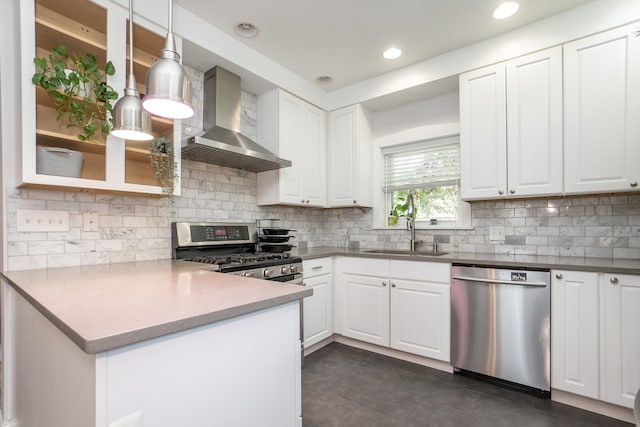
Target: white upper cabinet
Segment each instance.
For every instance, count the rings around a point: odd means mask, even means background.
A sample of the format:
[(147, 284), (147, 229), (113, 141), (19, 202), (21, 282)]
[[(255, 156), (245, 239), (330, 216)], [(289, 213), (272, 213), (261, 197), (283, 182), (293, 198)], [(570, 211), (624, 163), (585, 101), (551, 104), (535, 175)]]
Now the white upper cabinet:
[[(20, 1), (21, 50), (22, 54), (22, 138), (15, 145), (19, 160), (16, 170), (16, 182), (21, 186), (51, 187), (161, 195), (162, 190), (150, 161), (149, 142), (131, 141), (109, 135), (103, 136), (99, 130), (88, 140), (79, 140), (79, 127), (68, 127), (66, 122), (57, 120), (57, 111), (52, 100), (46, 91), (32, 83), (31, 79), (36, 70), (33, 57), (47, 58), (51, 49), (60, 45), (66, 45), (68, 57), (90, 54), (96, 58), (101, 73), (108, 59), (115, 66), (115, 75), (106, 77), (106, 82), (122, 97), (129, 72), (127, 57), (127, 34), (128, 12), (119, 6), (104, 0), (92, 2), (71, 2), (63, 0)], [(147, 28), (134, 23), (134, 73), (140, 92), (144, 93), (145, 73), (155, 61), (164, 45), (164, 39), (159, 28)], [(152, 129), (154, 136), (180, 142), (180, 122), (152, 117)], [(179, 176), (181, 169), (180, 143), (174, 144), (176, 171)], [(174, 194), (180, 193), (180, 177), (174, 178)], [(75, 102), (87, 105), (83, 98), (77, 97)], [(76, 168), (71, 166), (77, 158)]]
[(571, 194), (637, 190), (640, 175), (640, 37), (635, 37), (634, 32), (640, 29), (640, 24), (616, 29), (568, 43), (564, 47), (564, 62), (565, 90), (564, 97), (565, 119), (565, 192)]
[(327, 185), (326, 171), (327, 129), (326, 113), (314, 106), (280, 89), (277, 89), (258, 96), (258, 143), (283, 158), (292, 162), (292, 167), (258, 173), (257, 186), (257, 197), (258, 205), (269, 205), (280, 204), (304, 206), (324, 207), (326, 203)]
[(329, 159), (328, 163), (329, 189), (328, 207), (348, 207), (352, 206), (371, 207), (373, 202), (372, 171), (372, 147), (371, 122), (368, 111), (359, 105), (353, 105), (329, 113)]
[(511, 60), (506, 62), (507, 100), (507, 157), (508, 195), (520, 197), (527, 196), (554, 195), (562, 193), (563, 136), (562, 131), (562, 70), (561, 49), (558, 47)]
[(461, 161), (461, 197), (466, 200), (562, 194), (562, 76), (561, 49), (557, 47), (466, 73), (460, 75)]
[(461, 199), (472, 199), (495, 198), (505, 195), (506, 183), (506, 115), (505, 88), (505, 72), (504, 63), (461, 74), (460, 79), (460, 141), (461, 163)]

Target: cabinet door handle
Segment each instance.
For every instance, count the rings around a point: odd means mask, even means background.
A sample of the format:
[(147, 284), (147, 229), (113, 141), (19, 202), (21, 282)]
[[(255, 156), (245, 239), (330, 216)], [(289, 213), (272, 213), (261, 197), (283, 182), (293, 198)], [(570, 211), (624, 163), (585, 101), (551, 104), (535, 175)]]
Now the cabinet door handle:
[(504, 191), (503, 190), (499, 190), (498, 193), (499, 195), (503, 195), (504, 193)]
[(560, 273), (556, 273), (555, 276), (557, 279), (562, 279), (563, 277), (564, 276)]
[(618, 278), (616, 277), (611, 277), (610, 280), (611, 283), (614, 284), (618, 284)]
[(304, 204), (305, 202), (305, 201), (303, 198), (300, 202)]
[(391, 282), (391, 285), (394, 289), (396, 286), (397, 285), (393, 282)]
[(636, 187), (638, 184), (638, 182), (636, 181), (634, 181), (630, 183), (631, 188), (632, 187)]
[(353, 200), (353, 204), (357, 204), (357, 201), (355, 200)]
[(314, 270), (319, 270), (323, 268), (322, 266), (315, 266), (310, 269)]
[(513, 189), (512, 188), (509, 192), (511, 193), (509, 194), (515, 194), (516, 191)]
[(383, 287), (386, 287), (387, 286), (387, 282), (385, 281), (382, 282)]

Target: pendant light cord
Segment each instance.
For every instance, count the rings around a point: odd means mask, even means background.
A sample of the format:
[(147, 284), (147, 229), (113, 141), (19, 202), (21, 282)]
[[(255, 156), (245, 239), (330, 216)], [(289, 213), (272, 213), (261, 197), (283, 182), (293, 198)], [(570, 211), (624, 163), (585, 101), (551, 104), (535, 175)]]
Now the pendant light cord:
[(167, 51), (166, 54), (171, 56), (173, 60), (174, 59), (178, 61), (179, 57), (176, 46), (175, 39), (173, 32), (173, 0), (169, 0), (168, 4), (169, 8), (167, 34), (163, 51)]
[(168, 32), (170, 33), (174, 32), (172, 30), (172, 25), (173, 7), (173, 0), (169, 0), (169, 9), (168, 28)]
[(131, 89), (136, 89), (134, 71), (133, 67), (134, 63), (133, 58), (133, 0), (129, 0), (129, 61), (130, 71), (128, 80), (127, 87)]

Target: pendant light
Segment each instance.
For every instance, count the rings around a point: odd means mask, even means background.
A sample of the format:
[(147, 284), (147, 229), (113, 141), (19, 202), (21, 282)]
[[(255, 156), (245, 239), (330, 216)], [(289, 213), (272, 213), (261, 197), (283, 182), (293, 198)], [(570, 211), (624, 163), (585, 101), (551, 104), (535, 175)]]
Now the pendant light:
[(125, 95), (116, 102), (113, 111), (114, 126), (111, 132), (114, 136), (125, 139), (134, 140), (150, 140), (154, 138), (151, 129), (151, 116), (143, 107), (139, 92), (136, 87), (136, 82), (133, 69), (133, 0), (129, 0), (129, 74), (125, 91)]
[(146, 80), (146, 95), (143, 101), (143, 107), (152, 114), (171, 119), (184, 119), (194, 116), (194, 110), (191, 103), (191, 81), (179, 62), (180, 56), (176, 51), (175, 40), (172, 30), (172, 17), (173, 1), (169, 0), (169, 10), (168, 31), (164, 47), (161, 52), (161, 58), (153, 64), (147, 73)]

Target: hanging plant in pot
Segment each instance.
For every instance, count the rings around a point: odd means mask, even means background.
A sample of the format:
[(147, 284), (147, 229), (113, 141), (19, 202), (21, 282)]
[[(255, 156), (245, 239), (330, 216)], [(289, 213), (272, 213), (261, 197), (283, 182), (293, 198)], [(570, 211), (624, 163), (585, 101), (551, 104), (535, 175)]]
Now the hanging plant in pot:
[(156, 178), (160, 184), (163, 194), (170, 197), (170, 200), (173, 205), (174, 182), (177, 177), (177, 164), (175, 161), (175, 155), (173, 142), (165, 137), (159, 137), (152, 140), (150, 144), (150, 162), (156, 174)]
[(66, 46), (60, 45), (51, 50), (48, 57), (34, 59), (36, 71), (32, 78), (32, 83), (44, 89), (51, 99), (57, 112), (57, 120), (66, 123), (68, 127), (76, 127), (80, 129), (78, 139), (84, 141), (92, 139), (98, 130), (104, 136), (109, 134), (112, 124), (111, 112), (112, 108), (111, 101), (118, 98), (117, 92), (105, 82), (105, 77), (115, 75), (115, 68), (110, 60), (105, 64), (102, 72), (98, 66), (97, 59), (90, 53), (68, 57)]

